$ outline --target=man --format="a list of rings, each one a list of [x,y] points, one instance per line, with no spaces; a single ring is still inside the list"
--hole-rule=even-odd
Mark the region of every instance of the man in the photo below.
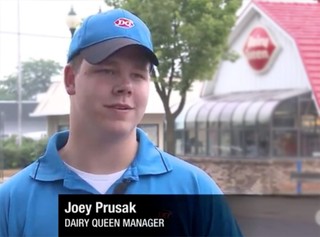
[[[64,70],[64,79],[66,91],[70,96],[70,131],[54,134],[49,141],[44,155],[2,185],[0,192],[0,236],[58,236],[58,194],[221,194],[220,187],[203,171],[156,148],[143,131],[137,128],[137,124],[141,121],[147,105],[150,82],[150,74],[154,66],[158,65],[158,59],[154,53],[149,29],[139,18],[127,11],[120,9],[105,12],[87,18],[75,33],[69,48],[68,63]],[[224,219],[228,228],[216,226],[215,232],[230,236],[241,235],[233,218],[230,216]],[[212,229],[209,225],[205,233],[193,233],[201,235],[212,235]],[[187,231],[178,235],[191,235]]]

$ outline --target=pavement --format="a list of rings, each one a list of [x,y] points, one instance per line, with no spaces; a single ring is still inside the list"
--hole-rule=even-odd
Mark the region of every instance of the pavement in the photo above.
[[[251,195],[239,196],[235,195],[233,196],[227,196],[227,199],[232,211],[236,217],[239,225],[245,237],[284,237],[288,236],[293,237],[315,237],[320,236],[320,195]]]

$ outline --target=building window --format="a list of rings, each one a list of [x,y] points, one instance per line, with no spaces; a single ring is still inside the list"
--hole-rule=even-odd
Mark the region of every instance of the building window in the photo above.
[[[246,157],[257,157],[259,154],[258,146],[257,141],[257,132],[255,128],[255,126],[247,126],[245,130],[243,132],[243,139],[244,137],[243,144],[244,152]]]
[[[177,155],[184,155],[184,150],[185,145],[183,141],[184,141],[184,130],[182,129],[178,129],[180,130],[175,130],[176,147],[176,151],[175,149]]]
[[[233,125],[232,134],[232,139],[233,145],[232,154],[230,155],[237,157],[242,156],[244,155],[244,151],[243,148],[245,147],[244,142],[245,141],[244,136],[243,127],[238,125],[234,126]]]
[[[277,157],[296,157],[297,155],[297,135],[296,131],[274,131],[274,136],[273,143],[274,150],[273,155]]]
[[[277,128],[293,128],[297,126],[297,120],[298,116],[297,111],[297,107],[298,103],[297,102],[297,98],[295,98],[284,102],[279,105],[276,109],[274,113],[274,115],[273,126]]]
[[[220,146],[217,148],[219,148],[220,156],[223,157],[229,157],[231,153],[231,135],[229,130],[221,130],[220,136],[221,134],[220,141]]]
[[[285,101],[280,104],[274,111],[273,124],[273,138],[271,142],[273,143],[273,156],[280,157],[296,157],[298,154],[298,133],[299,125],[297,122],[299,117],[298,110],[298,99],[297,97]]]
[[[209,147],[209,155],[214,157],[215,156],[219,156],[219,135],[218,124],[215,122],[210,122],[210,125],[208,130],[209,134],[209,143],[208,141]]]
[[[185,139],[185,154],[195,154],[196,137],[195,128],[195,122],[193,121],[191,122],[186,122]]]
[[[320,119],[317,113],[315,105],[313,101],[309,99],[310,100],[304,100],[300,101],[301,120],[300,124],[301,128],[301,156],[308,157],[320,157],[320,150],[319,146],[320,142]]]
[[[139,124],[138,127],[142,129],[148,136],[153,143],[157,146],[159,146],[159,125],[157,124]]]
[[[202,155],[206,155],[207,153],[207,129],[206,122],[198,122],[198,128],[197,133],[198,131],[197,137],[198,137],[197,141],[198,141],[196,145],[197,145],[197,154]]]
[[[270,133],[268,124],[264,124],[259,127],[258,134],[258,156],[263,157],[269,157],[270,153]]]

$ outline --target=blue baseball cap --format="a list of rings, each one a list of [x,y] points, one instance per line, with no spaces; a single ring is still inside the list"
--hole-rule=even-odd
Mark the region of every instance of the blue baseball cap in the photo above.
[[[152,64],[156,66],[159,64],[158,58],[154,55],[150,30],[142,20],[128,11],[118,8],[94,15],[87,18],[75,32],[70,44],[68,55],[68,63],[78,54],[81,54],[88,63],[93,64],[98,64],[121,48],[131,45],[139,45],[145,50]]]

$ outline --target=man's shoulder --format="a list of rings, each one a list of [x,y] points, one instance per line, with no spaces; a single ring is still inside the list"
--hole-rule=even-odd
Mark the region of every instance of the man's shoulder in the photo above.
[[[34,162],[29,165],[18,172],[11,177],[9,178],[0,185],[0,196],[5,195],[7,195],[11,193],[15,193],[16,196],[20,193],[25,193],[26,189],[29,189],[32,181],[31,173],[36,169],[36,163]]]

